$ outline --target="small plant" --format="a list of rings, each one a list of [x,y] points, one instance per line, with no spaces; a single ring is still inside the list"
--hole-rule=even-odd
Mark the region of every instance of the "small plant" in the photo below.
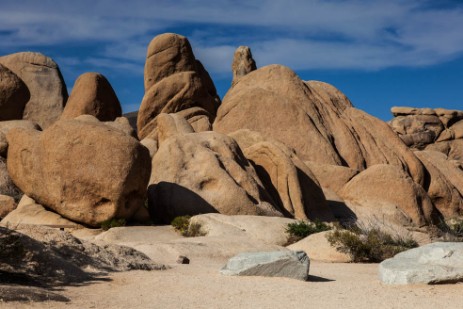
[[[435,226],[431,226],[429,230],[433,238],[440,241],[463,242],[463,218],[453,218],[446,221],[448,222],[443,221]]]
[[[368,228],[361,228],[355,225],[347,229],[336,229],[327,235],[328,242],[339,251],[343,253],[349,254],[354,262],[380,262],[401,252],[418,246],[417,242],[410,237],[393,236],[376,227]]]
[[[111,219],[110,219],[101,223],[101,228],[106,231],[110,229],[111,228],[125,226],[126,224],[126,220],[123,218],[113,218]]]
[[[204,236],[205,234],[201,229],[201,225],[197,223],[192,223],[190,222],[191,216],[178,216],[172,220],[171,224],[175,229],[177,231],[183,236],[187,237],[191,237]]]
[[[325,223],[318,220],[312,222],[299,221],[294,223],[289,223],[286,228],[286,231],[290,236],[288,240],[288,244],[296,242],[312,234],[313,234],[329,230],[332,228]]]

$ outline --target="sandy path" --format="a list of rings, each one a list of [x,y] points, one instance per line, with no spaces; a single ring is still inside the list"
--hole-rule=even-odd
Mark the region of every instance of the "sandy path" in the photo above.
[[[381,284],[377,278],[377,264],[333,264],[313,262],[311,266],[311,281],[305,282],[282,278],[244,277],[228,277],[217,274],[223,262],[213,261],[197,261],[198,264],[178,265],[169,270],[148,272],[140,271],[117,273],[111,276],[112,281],[97,283],[80,287],[69,287],[59,293],[70,299],[69,303],[48,302],[38,303],[16,303],[0,304],[0,308],[152,308],[357,308],[463,308],[463,284],[430,286],[423,285],[409,286],[389,286]]]

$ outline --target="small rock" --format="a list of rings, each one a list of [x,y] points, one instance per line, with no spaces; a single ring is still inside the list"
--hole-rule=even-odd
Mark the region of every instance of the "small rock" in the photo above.
[[[190,264],[190,259],[188,257],[184,256],[181,255],[180,257],[179,255],[176,262],[179,264]]]
[[[262,252],[242,253],[232,257],[220,272],[224,275],[253,276],[282,277],[286,277],[306,281],[308,278],[310,264],[310,260],[306,253],[302,251],[275,251],[273,252]]]

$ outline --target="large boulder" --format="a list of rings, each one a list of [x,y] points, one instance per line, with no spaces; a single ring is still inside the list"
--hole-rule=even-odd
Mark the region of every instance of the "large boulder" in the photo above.
[[[4,195],[12,197],[17,198],[19,197],[21,193],[20,191],[13,182],[9,175],[7,168],[6,162],[1,156],[0,159],[0,195]]]
[[[245,156],[253,165],[259,177],[280,211],[288,217],[292,217],[301,220],[317,220],[330,221],[334,219],[321,188],[317,180],[310,170],[295,153],[284,144],[273,139],[265,136],[258,132],[247,130],[239,130],[228,135],[237,141]]]
[[[26,128],[31,129],[40,130],[40,127],[36,124],[28,120],[12,120],[8,121],[1,121],[0,124],[0,156],[5,158],[7,157],[8,143],[6,138],[6,134],[12,129],[21,127],[22,128]]]
[[[434,142],[444,129],[444,126],[437,115],[419,115],[399,116],[391,120],[390,124],[392,128],[404,142],[408,146],[416,148],[422,148],[426,145]]]
[[[148,199],[150,211],[154,220],[168,223],[177,216],[216,212],[229,215],[267,215],[282,216],[274,207],[272,200],[265,190],[254,169],[242,153],[238,145],[232,138],[215,132],[185,133],[180,132],[175,134],[165,133],[166,138],[160,140],[159,147],[152,160],[152,171],[148,193]],[[173,129],[183,127],[175,124]]]
[[[91,72],[80,75],[75,83],[62,115],[61,116],[62,119],[71,119],[81,115],[86,114],[94,116],[101,121],[113,121],[122,115],[122,109],[116,94],[108,80],[101,74],[92,72]]]
[[[41,128],[45,129],[57,120],[60,116],[66,103],[68,96],[66,86],[58,66],[52,59],[40,53],[28,52],[22,52],[0,57],[0,63],[17,75],[26,85],[30,93],[30,98],[25,107],[22,118],[32,121],[40,125]]]
[[[130,218],[145,204],[146,189],[150,173],[150,159],[148,150],[134,138],[121,131],[103,123],[93,123],[75,119],[71,120],[61,120],[42,132],[29,129],[13,129],[6,135],[9,143],[8,158],[8,170],[12,179],[21,190],[40,204],[55,211],[67,219],[93,226],[99,226],[102,222],[115,218]]]
[[[245,276],[286,277],[306,281],[308,278],[310,263],[309,258],[305,252],[301,251],[275,251],[273,252],[262,252],[242,253],[232,257],[222,269],[220,273],[224,275]]]
[[[237,83],[240,78],[245,75],[257,69],[255,61],[252,56],[251,49],[247,46],[239,46],[235,51],[233,60],[232,65],[232,71],[233,75],[232,86]]]
[[[302,160],[333,165],[340,165],[359,170],[378,164],[390,164],[404,167],[416,182],[420,184],[424,182],[424,168],[420,162],[386,123],[376,118],[354,108],[348,98],[333,86],[317,81],[304,82],[291,70],[283,66],[272,65],[261,68],[242,77],[239,82],[228,91],[218,111],[213,127],[215,131],[227,134],[243,128],[258,131],[279,141],[294,149]]]
[[[319,163],[311,161],[306,161],[304,162],[315,176],[318,181],[323,189],[330,189],[336,193],[340,191],[351,179],[359,173],[358,170],[343,166],[334,165]]]
[[[174,113],[193,108],[201,109],[203,117],[207,117],[209,123],[213,122],[220,101],[213,83],[209,75],[200,62],[196,60],[188,40],[180,35],[167,33],[155,37],[149,44],[145,66],[145,94],[140,107],[137,122],[138,133],[140,140],[156,129],[155,118],[161,113]]]
[[[0,218],[4,218],[10,213],[15,210],[17,206],[14,198],[10,196],[2,195],[0,193]]]
[[[409,250],[398,254],[392,258],[384,261],[379,265],[379,277],[382,282],[388,284],[427,284],[454,283],[463,281],[463,243],[437,242]]]
[[[463,163],[463,139],[454,139],[456,140],[451,140],[447,141],[437,142],[433,144],[428,145],[425,150],[436,151],[438,151],[446,155],[451,160],[457,160]]]
[[[29,91],[27,87],[24,83],[19,77],[4,66],[0,64],[0,121],[22,119],[23,115],[24,108],[30,97]]]
[[[433,204],[426,192],[421,186],[417,184],[400,168],[393,165],[387,165],[383,164],[373,166],[360,173],[347,183],[339,193],[346,203],[355,213],[358,219],[368,222],[375,219],[386,221],[399,225],[410,225],[421,226],[433,222],[436,216]]]

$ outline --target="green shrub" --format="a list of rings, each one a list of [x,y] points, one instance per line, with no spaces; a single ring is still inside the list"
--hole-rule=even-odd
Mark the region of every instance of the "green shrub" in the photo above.
[[[332,228],[325,223],[317,220],[313,222],[300,221],[293,223],[289,223],[286,228],[286,231],[290,236],[288,240],[288,244],[293,243],[310,235],[313,234],[329,230]]]
[[[328,242],[339,251],[343,253],[349,254],[354,262],[380,262],[401,252],[418,246],[418,244],[410,237],[393,236],[377,228],[361,228],[355,226],[346,230],[340,229],[336,229],[327,235]]]
[[[205,234],[201,229],[201,225],[197,223],[190,223],[191,216],[178,216],[172,220],[171,224],[175,229],[177,231],[183,236],[187,237],[191,237],[204,236]]]
[[[453,218],[447,220],[447,222],[443,221],[436,225],[429,228],[429,231],[434,240],[442,241],[463,242],[463,218]]]
[[[119,218],[114,218],[110,219],[101,223],[101,228],[106,231],[107,230],[108,230],[111,228],[125,226],[126,224],[126,220],[123,218],[117,219]]]

